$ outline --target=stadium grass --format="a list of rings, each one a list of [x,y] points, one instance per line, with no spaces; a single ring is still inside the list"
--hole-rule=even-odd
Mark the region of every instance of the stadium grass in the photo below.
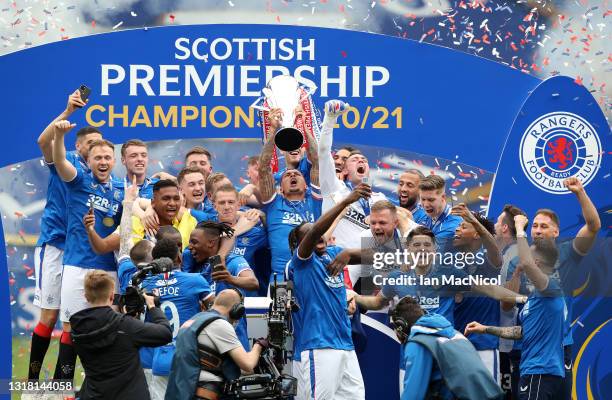
[[[13,337],[12,342],[12,374],[13,380],[18,380],[20,381],[27,380],[30,349],[30,337],[20,336],[22,337]],[[52,379],[57,358],[59,343],[59,338],[55,337],[52,339],[43,364],[43,368],[40,375],[41,379]],[[83,382],[84,376],[84,372],[80,362],[77,357],[77,363],[75,373],[75,387],[79,388]],[[18,400],[22,397],[17,393],[12,393],[11,400]]]

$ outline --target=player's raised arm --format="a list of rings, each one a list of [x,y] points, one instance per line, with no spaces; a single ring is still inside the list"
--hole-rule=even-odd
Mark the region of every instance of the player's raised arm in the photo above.
[[[259,190],[261,197],[261,201],[264,203],[268,202],[276,192],[275,187],[275,182],[270,165],[274,151],[276,130],[277,131],[280,126],[281,120],[281,113],[280,109],[272,109],[269,113],[267,118],[268,118],[270,125],[267,142],[264,145],[260,157],[258,169],[259,177]]]
[[[527,216],[522,215],[517,215],[514,217],[517,239],[517,244],[520,262],[527,277],[534,285],[538,291],[544,291],[548,286],[549,276],[542,271],[536,264],[534,259],[526,237],[525,228],[528,222]]]
[[[86,103],[81,100],[80,93],[78,89],[69,96],[67,105],[65,110],[52,121],[48,125],[39,136],[37,141],[38,145],[42,152],[44,160],[48,163],[53,163],[53,143],[55,132],[55,123],[59,121],[68,119],[77,108],[85,107]]]
[[[503,265],[503,260],[502,255],[493,235],[483,226],[467,207],[463,202],[451,208],[451,214],[462,217],[465,221],[472,225],[478,234],[486,251],[486,255],[488,260],[494,267],[499,268]]]
[[[305,119],[305,114],[302,108],[299,105],[296,111],[296,118],[301,118],[303,122],[304,134],[307,140],[306,155],[307,159],[311,164],[310,177],[310,181],[313,186],[319,187],[319,164],[318,147],[317,140],[314,134],[312,126],[307,125]]]
[[[133,244],[132,235],[132,208],[138,197],[139,190],[136,180],[136,175],[134,175],[131,186],[129,186],[125,192],[123,204],[123,211],[120,223],[120,239],[118,259],[124,256],[129,256],[129,254]]]
[[[298,258],[307,259],[311,255],[318,241],[329,228],[340,213],[348,206],[361,198],[368,199],[371,194],[371,189],[369,185],[365,184],[358,184],[348,196],[325,213],[316,221],[300,243],[298,247]]]
[[[580,254],[585,255],[593,245],[596,239],[598,233],[601,228],[601,222],[596,208],[587,194],[582,184],[578,178],[573,177],[567,179],[563,182],[565,187],[574,194],[575,194],[581,207],[582,214],[586,224],[581,228],[573,242],[574,249]]]
[[[318,145],[319,175],[319,181],[321,188],[321,194],[325,196],[340,190],[342,186],[336,175],[335,164],[332,156],[333,130],[338,116],[345,112],[348,108],[348,104],[338,100],[331,100],[326,102],[324,107],[325,115],[322,126],[321,135]]]
[[[54,128],[53,157],[56,169],[61,179],[66,182],[74,180],[77,175],[77,171],[74,165],[69,162],[66,157],[66,150],[64,136],[77,125],[73,124],[66,120],[56,121]]]

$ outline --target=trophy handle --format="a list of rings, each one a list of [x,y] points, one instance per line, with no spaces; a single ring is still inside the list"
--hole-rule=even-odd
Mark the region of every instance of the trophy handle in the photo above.
[[[250,106],[250,107],[259,111],[270,111],[270,108],[263,105],[265,100],[265,96],[259,96]]]
[[[300,79],[296,78],[295,78],[300,85],[301,85],[305,92],[305,96],[304,97],[308,96],[312,96],[316,91],[318,88],[314,82],[310,82],[315,86],[309,86],[309,83],[306,83],[301,77]]]

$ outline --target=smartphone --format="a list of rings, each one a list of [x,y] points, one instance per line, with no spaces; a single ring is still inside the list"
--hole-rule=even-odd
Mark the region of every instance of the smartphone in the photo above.
[[[221,261],[221,257],[219,255],[215,255],[215,256],[210,257],[209,262],[212,267],[212,271],[215,272],[223,271],[226,269],[224,265]]]
[[[91,93],[91,89],[85,85],[81,85],[79,88],[79,91],[81,99],[85,103]]]
[[[366,176],[362,178],[362,183],[368,185],[370,185],[370,177],[368,176]]]

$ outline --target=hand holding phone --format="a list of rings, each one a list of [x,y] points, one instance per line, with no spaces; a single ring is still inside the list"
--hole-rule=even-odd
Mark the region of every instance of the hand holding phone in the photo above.
[[[222,261],[220,256],[219,255],[215,255],[215,256],[210,257],[209,262],[212,267],[212,271],[215,272],[224,271],[226,268]]]
[[[85,85],[81,85],[78,90],[79,90],[80,96],[82,101],[85,103],[89,97],[91,93],[91,89]]]

